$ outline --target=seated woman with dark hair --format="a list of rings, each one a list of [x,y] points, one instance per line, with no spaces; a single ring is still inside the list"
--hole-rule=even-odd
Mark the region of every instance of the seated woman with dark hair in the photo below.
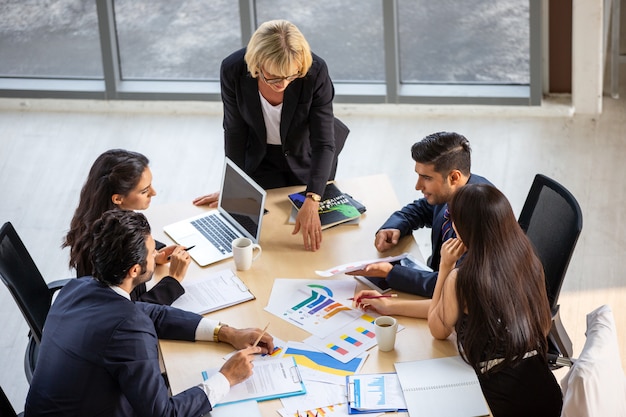
[[[547,336],[551,326],[551,314],[548,303],[543,267],[530,242],[518,224],[508,200],[499,190],[488,184],[471,184],[460,188],[454,195],[449,205],[451,221],[458,237],[449,239],[442,246],[439,274],[432,300],[359,299],[364,296],[378,294],[373,291],[363,291],[357,294],[355,303],[365,309],[372,309],[382,314],[397,314],[426,318],[432,335],[438,339],[447,339],[455,330],[459,353],[474,368],[493,416],[560,416],[562,405],[562,393],[559,385],[548,366],[547,357]]]
[[[149,207],[151,198],[157,194],[152,185],[152,174],[148,166],[149,161],[143,154],[120,149],[113,149],[105,152],[98,157],[91,168],[86,181],[81,191],[79,204],[72,219],[69,230],[62,245],[70,248],[70,258],[69,265],[77,271],[77,276],[93,275],[93,267],[90,256],[93,239],[93,224],[105,212],[112,209],[131,210],[144,210]],[[157,242],[159,250],[156,257],[156,264],[163,264],[170,262],[169,275],[163,278],[148,292],[145,283],[138,286],[131,292],[131,299],[159,304],[169,305],[183,294],[184,290],[181,284],[190,262],[190,257],[183,248],[175,245],[166,247]]]

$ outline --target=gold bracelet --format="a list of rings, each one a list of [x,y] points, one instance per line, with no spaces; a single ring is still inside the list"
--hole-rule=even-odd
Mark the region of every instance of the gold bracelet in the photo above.
[[[228,325],[220,322],[214,329],[213,336],[213,341],[217,343],[220,341],[218,336],[220,331],[222,327],[228,327]]]

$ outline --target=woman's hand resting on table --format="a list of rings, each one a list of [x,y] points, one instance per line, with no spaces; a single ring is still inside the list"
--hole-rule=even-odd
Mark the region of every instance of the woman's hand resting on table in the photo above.
[[[169,270],[168,275],[180,282],[184,279],[189,265],[191,261],[191,257],[187,252],[184,246],[176,245],[172,245],[161,249],[156,253],[155,260],[156,264],[161,265],[169,263]]]
[[[219,192],[215,192],[210,194],[198,197],[193,200],[193,204],[197,206],[207,205],[211,208],[216,208],[218,204],[220,194]]]

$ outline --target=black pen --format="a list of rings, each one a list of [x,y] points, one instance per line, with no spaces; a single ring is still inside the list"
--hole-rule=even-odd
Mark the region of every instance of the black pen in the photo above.
[[[193,245],[184,249],[186,251],[188,251],[194,248],[197,245]],[[168,262],[170,260],[171,260],[171,255],[167,257]]]

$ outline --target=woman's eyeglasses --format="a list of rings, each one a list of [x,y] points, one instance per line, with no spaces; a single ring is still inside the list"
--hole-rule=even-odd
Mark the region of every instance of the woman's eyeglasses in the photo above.
[[[296,74],[285,77],[271,78],[267,79],[263,73],[263,70],[259,69],[259,74],[263,81],[268,84],[277,84],[282,82],[283,81],[291,82],[300,77],[300,74]]]

